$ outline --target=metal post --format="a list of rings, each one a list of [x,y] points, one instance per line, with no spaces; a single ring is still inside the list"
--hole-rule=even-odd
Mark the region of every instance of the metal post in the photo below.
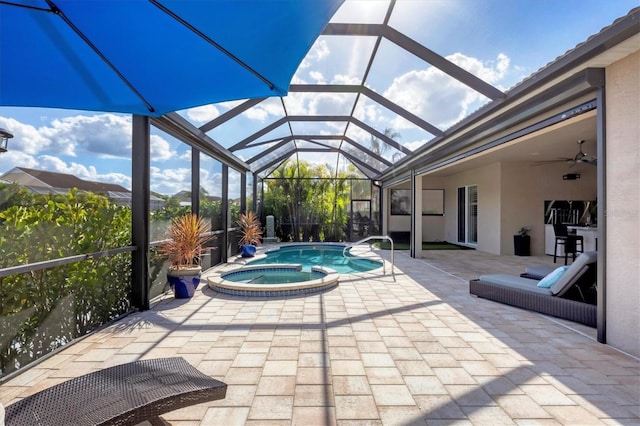
[[[229,231],[228,196],[229,168],[227,164],[222,164],[222,177],[221,200],[221,221],[223,228],[222,240],[221,261],[222,263],[226,263],[228,259],[229,244]]]
[[[247,203],[246,197],[247,199],[246,183],[247,179],[246,172],[241,172],[240,183],[240,212],[247,212],[248,208]]]
[[[258,210],[257,195],[257,175],[253,174],[252,175],[252,186],[251,184],[252,192],[251,190],[252,196],[252,205],[250,206],[252,210],[258,213],[261,213],[256,210]]]
[[[605,126],[606,120],[605,91],[604,84],[597,90],[597,113],[596,117],[597,123],[596,136],[597,150],[597,208],[598,226],[597,277],[597,340],[601,343],[606,343],[606,298],[607,286],[606,280],[607,234],[607,218],[606,213],[607,209],[606,198],[607,194],[606,187],[606,130]]]
[[[150,121],[148,117],[135,115],[132,118],[132,199],[131,203],[132,223],[132,245],[136,248],[132,255],[132,284],[131,303],[133,307],[142,310],[149,310],[149,287],[150,287],[148,258],[149,254],[149,211],[150,189]]]
[[[201,151],[194,147],[191,147],[192,152],[191,165],[191,212],[194,214],[199,215],[200,199],[200,155]]]

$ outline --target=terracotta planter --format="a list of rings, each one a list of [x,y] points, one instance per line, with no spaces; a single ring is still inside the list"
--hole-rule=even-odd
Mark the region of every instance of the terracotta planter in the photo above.
[[[202,269],[201,266],[193,266],[191,267],[182,267],[179,269],[170,268],[167,274],[167,279],[171,288],[173,290],[175,298],[191,298],[194,294],[200,282],[201,273]]]

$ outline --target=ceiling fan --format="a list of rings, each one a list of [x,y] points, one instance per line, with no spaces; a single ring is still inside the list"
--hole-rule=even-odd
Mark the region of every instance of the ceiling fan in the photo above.
[[[597,158],[584,152],[583,147],[585,140],[578,140],[577,142],[579,145],[579,152],[573,157],[561,157],[555,160],[551,160],[535,162],[534,165],[541,165],[562,162],[568,163],[569,167],[572,167],[577,164],[587,164],[595,166],[597,165]]]

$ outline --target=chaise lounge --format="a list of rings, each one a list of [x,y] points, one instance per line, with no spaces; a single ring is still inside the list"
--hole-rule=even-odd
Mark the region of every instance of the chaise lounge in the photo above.
[[[168,412],[193,405],[225,398],[227,385],[202,373],[181,357],[140,360],[96,371],[58,384],[26,397],[7,407],[5,421],[8,426],[56,426],[135,425],[147,421],[154,425],[167,425],[160,416]]]
[[[469,291],[472,295],[517,307],[596,327],[597,318],[596,295],[596,270],[597,252],[587,252],[582,254],[569,266],[564,266],[550,270],[544,267],[527,268],[521,276],[516,276],[504,274],[486,275],[470,281]]]

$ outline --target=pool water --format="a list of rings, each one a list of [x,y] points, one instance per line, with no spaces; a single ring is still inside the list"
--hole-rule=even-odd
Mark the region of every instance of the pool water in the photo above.
[[[349,254],[343,255],[344,245],[318,245],[309,244],[305,245],[299,245],[283,246],[276,250],[265,253],[267,257],[250,262],[251,265],[260,264],[301,264],[303,272],[310,272],[312,266],[324,266],[335,270],[339,273],[344,274],[367,272],[382,267],[382,262],[353,256]]]
[[[223,278],[228,281],[251,284],[276,284],[293,283],[309,281],[319,279],[327,275],[317,271],[308,272],[288,270],[284,269],[273,269],[267,270],[263,269],[240,271],[224,275]]]

